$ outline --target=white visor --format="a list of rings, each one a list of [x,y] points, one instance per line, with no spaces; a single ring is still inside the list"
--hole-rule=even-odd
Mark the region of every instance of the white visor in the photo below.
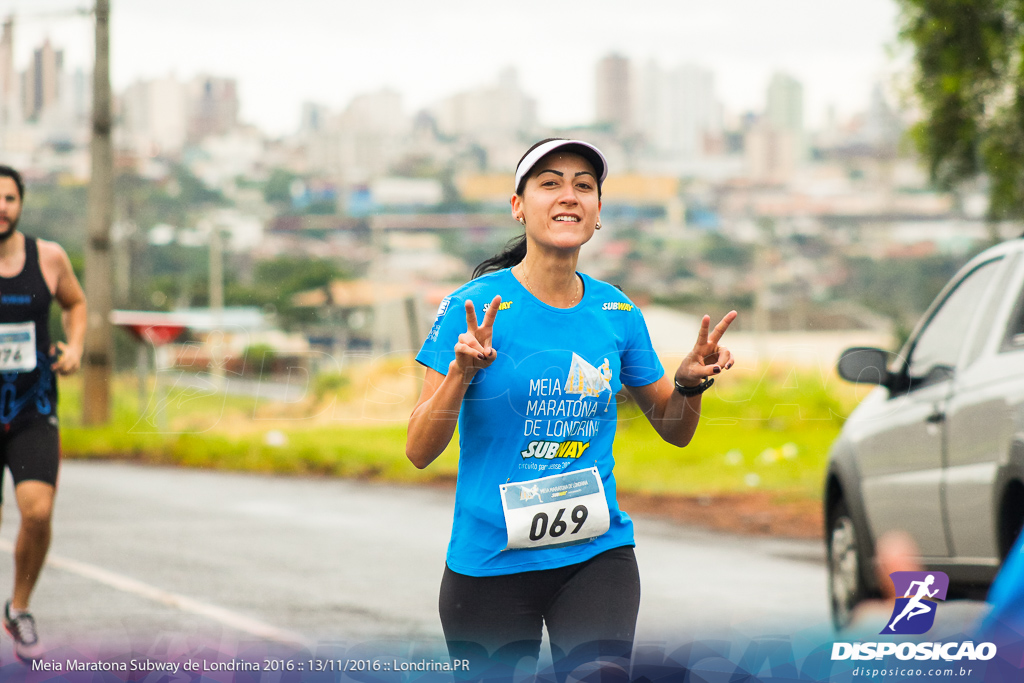
[[[602,185],[607,175],[607,162],[601,151],[592,144],[578,140],[557,139],[546,142],[538,146],[527,154],[516,168],[514,191],[518,191],[523,178],[527,176],[536,164],[546,155],[557,149],[568,146],[575,148],[566,151],[577,152],[593,164],[598,177],[597,182],[599,187]]]

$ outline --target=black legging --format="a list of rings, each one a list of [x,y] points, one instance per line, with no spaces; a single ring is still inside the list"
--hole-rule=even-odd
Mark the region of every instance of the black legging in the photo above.
[[[499,678],[518,666],[533,667],[538,657],[542,636],[542,625],[546,623],[552,648],[552,658],[561,679],[580,664],[599,660],[612,661],[628,670],[640,600],[639,574],[632,546],[607,550],[585,562],[559,568],[488,577],[474,577],[456,573],[446,566],[441,585],[439,604],[441,620],[451,659],[470,660],[468,678]]]

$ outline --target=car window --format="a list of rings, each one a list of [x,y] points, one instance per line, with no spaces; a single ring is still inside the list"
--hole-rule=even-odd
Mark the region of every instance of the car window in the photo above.
[[[995,259],[981,264],[964,277],[947,296],[915,341],[908,368],[908,373],[912,389],[951,377],[981,298],[996,271],[1001,259]]]
[[[1010,285],[1016,271],[1021,254],[1017,253],[1011,257],[1006,265],[1001,271],[997,280],[992,289],[993,293],[981,314],[980,322],[977,332],[972,340],[964,361],[964,368],[968,367],[979,358],[987,341],[994,337],[999,338],[1001,330],[995,328],[998,310],[1002,302],[1008,298]]]
[[[1024,288],[1016,295],[1016,302],[1005,334],[1000,347],[1001,352],[1015,351],[1024,349]]]

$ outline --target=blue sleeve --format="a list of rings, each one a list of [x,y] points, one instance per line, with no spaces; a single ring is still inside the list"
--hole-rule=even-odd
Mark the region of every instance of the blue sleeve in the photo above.
[[[416,357],[416,361],[438,372],[443,375],[447,374],[451,362],[455,357],[454,348],[458,340],[459,335],[466,331],[466,322],[464,306],[464,299],[453,294],[444,299],[440,304],[437,315],[428,336]]]
[[[644,386],[657,381],[664,375],[664,370],[653,347],[647,327],[639,308],[635,307],[629,316],[626,347],[621,354],[621,383],[628,386]]]
[[[1017,539],[1006,559],[991,588],[987,600],[993,607],[981,625],[978,636],[985,638],[997,637],[1006,627],[1017,633],[1024,633],[1024,532]]]

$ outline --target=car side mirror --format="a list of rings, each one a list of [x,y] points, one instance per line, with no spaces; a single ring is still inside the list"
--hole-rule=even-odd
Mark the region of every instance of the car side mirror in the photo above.
[[[846,350],[842,353],[838,361],[837,368],[840,377],[851,382],[890,386],[892,379],[891,373],[887,370],[888,353],[880,349],[867,347],[854,347]]]

